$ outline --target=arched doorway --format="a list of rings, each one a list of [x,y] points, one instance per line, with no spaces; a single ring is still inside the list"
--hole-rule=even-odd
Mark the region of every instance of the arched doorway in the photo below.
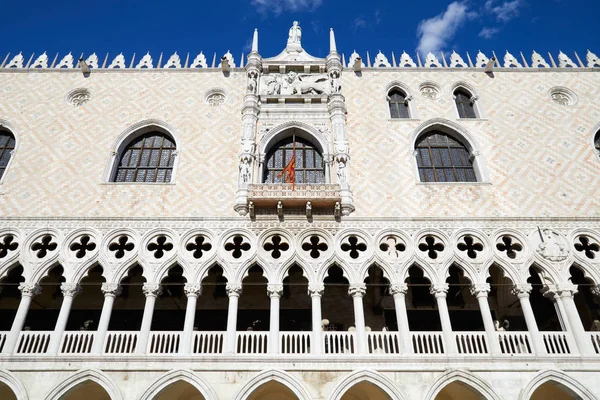
[[[383,390],[376,385],[369,382],[364,381],[358,383],[354,385],[348,390],[344,394],[341,398],[341,400],[361,400],[365,399],[372,400],[393,400]]]
[[[59,400],[78,400],[82,399],[91,400],[112,400],[110,396],[103,387],[99,384],[91,380],[87,380],[79,384],[78,384],[61,396]]]
[[[535,390],[530,399],[531,400],[545,400],[549,399],[556,400],[581,400],[581,397],[571,390],[565,386],[557,382],[550,380],[541,385]]]
[[[17,396],[9,386],[2,382],[0,382],[0,399],[7,400],[17,400]]]
[[[179,380],[169,385],[159,392],[152,400],[205,400],[205,397],[191,384],[183,380]]]
[[[436,396],[434,400],[486,400],[486,397],[468,385],[459,381],[455,381],[445,386]]]
[[[270,381],[260,386],[255,390],[254,390],[250,396],[248,396],[247,400],[299,400],[298,398],[291,390],[281,383],[274,381]]]

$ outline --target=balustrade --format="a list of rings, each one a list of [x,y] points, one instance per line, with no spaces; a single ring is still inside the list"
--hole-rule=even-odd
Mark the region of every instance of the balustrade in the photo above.
[[[530,337],[528,332],[497,332],[497,336],[499,341],[502,354],[516,355],[525,354],[533,354],[533,349]]]
[[[262,354],[268,352],[268,340],[269,332],[244,331],[246,332],[237,332],[237,344],[236,348],[238,354]]]
[[[8,334],[7,332],[0,332],[0,353],[3,351],[4,347]]]
[[[374,354],[400,354],[400,338],[398,332],[367,332],[367,341],[368,349],[369,353]]]
[[[68,331],[63,333],[63,336],[59,351],[60,354],[84,354],[91,353],[95,334],[95,331]]]
[[[199,332],[197,331],[193,333],[192,352],[194,354],[218,354],[223,352],[224,332]]]
[[[15,350],[15,354],[43,354],[47,352],[51,337],[53,332],[51,331],[22,331],[19,336],[16,349]]]
[[[281,346],[281,353],[288,354],[309,354],[310,350],[311,332],[280,332],[279,335],[280,339],[279,342]]]
[[[488,354],[488,346],[486,340],[485,332],[455,332],[454,334],[458,352],[460,354]]]
[[[104,348],[104,354],[125,354],[134,353],[136,348],[138,336],[138,332],[123,331],[109,331],[106,337],[106,340]]]
[[[547,353],[555,355],[558,354],[571,354],[571,350],[568,344],[567,334],[564,332],[541,332],[543,340]]]
[[[411,332],[411,341],[413,346],[413,350],[414,354],[445,354],[445,348],[443,342],[443,337],[441,332]]]
[[[325,354],[352,354],[356,353],[355,336],[355,332],[339,332],[331,331],[329,332],[324,332],[323,337],[324,344],[323,348]]]
[[[174,354],[178,352],[181,338],[181,332],[175,332],[169,331],[163,332],[157,331],[153,331],[150,335],[150,339],[148,345],[148,354]]]
[[[596,354],[600,354],[600,332],[589,332],[592,343],[593,349],[594,349]]]

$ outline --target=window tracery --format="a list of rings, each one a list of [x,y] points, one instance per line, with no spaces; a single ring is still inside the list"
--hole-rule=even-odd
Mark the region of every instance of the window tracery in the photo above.
[[[6,130],[0,130],[0,180],[1,180],[8,165],[10,160],[16,144],[14,135],[10,131]]]
[[[454,91],[454,97],[459,117],[460,118],[478,118],[477,114],[475,104],[477,97],[472,95],[464,89],[460,88]]]
[[[325,183],[325,167],[323,157],[320,151],[309,141],[295,135],[295,134],[280,141],[267,153],[263,177],[263,183],[291,183],[290,167],[293,163],[293,181],[297,184]]]
[[[402,91],[398,89],[392,89],[388,95],[388,100],[390,112],[390,117],[393,119],[410,118],[410,113],[409,106],[410,96],[408,96]]]
[[[153,131],[137,137],[130,142],[121,153],[114,176],[113,182],[142,182],[169,183],[171,180],[176,152],[176,146],[173,140],[169,135],[157,131]]]
[[[417,165],[421,182],[476,182],[477,179],[469,151],[465,145],[453,137],[443,132],[434,130],[426,133],[417,141],[416,150]]]

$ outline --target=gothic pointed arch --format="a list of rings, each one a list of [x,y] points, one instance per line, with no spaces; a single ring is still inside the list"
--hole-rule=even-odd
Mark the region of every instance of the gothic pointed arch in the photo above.
[[[11,165],[18,147],[18,139],[15,128],[11,123],[4,119],[0,118],[0,185],[4,180],[10,165]]]
[[[105,374],[102,371],[94,369],[88,369],[79,371],[60,383],[46,395],[45,400],[61,400],[70,391],[74,389],[79,385],[88,382],[93,382],[101,387],[107,393],[111,400],[124,400],[123,396],[116,384]]]
[[[329,153],[329,138],[324,132],[306,123],[298,121],[288,121],[265,131],[259,143],[259,153],[264,154],[277,142],[288,135],[287,131],[295,128],[303,138],[314,143],[321,152],[325,154]]]
[[[597,400],[597,397],[590,391],[574,378],[559,370],[543,370],[538,373],[527,385],[521,392],[519,400],[530,400],[538,388],[547,383],[553,383],[558,385],[574,398],[584,400]]]
[[[5,370],[0,370],[0,383],[6,386],[12,393],[17,400],[28,400],[29,397],[25,388],[18,378],[10,372]],[[2,393],[2,389],[0,387],[0,394]]]
[[[406,398],[393,381],[375,370],[361,370],[359,371],[355,371],[338,381],[328,398],[330,400],[341,400],[346,393],[353,387],[358,384],[367,383],[375,386],[387,395],[390,400],[405,400]]]
[[[452,86],[451,93],[454,100],[457,118],[462,119],[477,119],[482,118],[482,108],[480,103],[479,96],[473,86],[463,81],[459,81]]]
[[[468,387],[472,391],[476,392],[486,400],[503,400],[495,392],[492,388],[492,386],[481,378],[470,372],[462,370],[449,370],[444,373],[434,381],[425,396],[421,397],[425,400],[435,400],[437,395],[447,386],[457,382]]]
[[[212,387],[203,379],[190,370],[184,369],[179,369],[170,371],[158,379],[146,389],[139,399],[142,400],[152,400],[170,386],[179,382],[185,382],[192,386],[203,396],[204,400],[217,400],[218,397]]]
[[[414,113],[415,111],[411,104],[413,97],[411,90],[407,85],[399,81],[392,81],[386,87],[386,96],[385,98],[389,108],[389,118],[394,119],[406,119],[415,118]]]
[[[238,392],[234,398],[234,400],[246,400],[260,387],[271,382],[276,382],[284,386],[292,392],[297,398],[297,400],[310,400],[313,398],[303,385],[298,380],[288,373],[282,370],[267,370],[258,374],[244,385]]]
[[[103,182],[119,182],[132,183],[136,182],[153,183],[173,183],[175,180],[181,143],[175,129],[170,125],[163,121],[155,119],[147,119],[132,125],[123,131],[118,137],[112,147],[103,177]]]

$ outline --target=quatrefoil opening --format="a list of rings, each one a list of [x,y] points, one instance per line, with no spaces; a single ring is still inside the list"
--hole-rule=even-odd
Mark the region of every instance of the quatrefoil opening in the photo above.
[[[401,239],[396,236],[392,235],[388,235],[380,242],[379,247],[380,251],[382,251],[387,257],[392,258],[400,258],[402,253],[406,250],[406,245]]]
[[[515,259],[519,252],[523,250],[523,246],[511,237],[506,235],[501,238],[501,243],[496,243],[496,248],[501,252],[505,252],[507,257],[511,259]]]
[[[173,250],[173,244],[166,241],[169,239],[163,235],[156,237],[156,242],[152,242],[147,245],[147,249],[152,252],[154,252],[154,258],[158,259],[162,258],[166,252]]]
[[[271,252],[271,257],[275,259],[279,259],[281,257],[282,253],[286,251],[290,248],[289,244],[283,241],[280,235],[273,235],[270,242],[266,242],[263,247],[266,251]]]
[[[17,250],[19,244],[13,240],[16,238],[12,235],[6,235],[0,242],[0,259],[6,257],[10,251],[11,252]]]
[[[589,237],[584,236],[580,236],[577,238],[578,242],[573,245],[578,252],[582,252],[589,259],[595,259],[596,255],[600,250],[600,246],[596,243],[592,241]]]
[[[114,253],[115,258],[119,259],[123,258],[126,252],[132,251],[135,247],[133,243],[129,242],[129,237],[126,235],[121,235],[117,241],[110,244],[108,249]]]
[[[360,253],[367,251],[367,244],[360,242],[357,236],[349,236],[346,242],[341,244],[342,251],[347,252],[351,258],[356,259],[360,256]]]
[[[426,252],[429,258],[433,259],[437,259],[439,253],[440,253],[446,248],[441,242],[437,242],[434,236],[425,236],[425,242],[418,245],[419,250]]]
[[[477,258],[477,253],[483,251],[484,247],[480,242],[476,242],[474,238],[469,235],[465,235],[462,239],[464,241],[457,243],[457,248],[461,251],[466,252],[467,256],[472,259]]]
[[[85,257],[86,253],[95,250],[96,244],[92,242],[89,235],[85,235],[80,238],[79,242],[75,242],[70,245],[69,249],[76,252],[75,256],[80,259]]]
[[[309,252],[309,255],[314,259],[320,258],[321,252],[328,251],[328,244],[321,240],[321,238],[317,235],[312,235],[307,242],[302,243],[302,250]]]
[[[57,243],[52,241],[53,237],[50,235],[46,235],[42,237],[41,241],[33,243],[31,247],[31,251],[37,252],[36,254],[37,258],[43,258],[50,252],[54,251],[57,247]]]
[[[232,258],[238,259],[242,256],[243,252],[251,250],[251,246],[248,242],[244,242],[244,237],[236,234],[231,242],[226,243],[224,247],[226,251],[232,251]]]
[[[192,254],[194,258],[199,259],[203,256],[203,252],[207,252],[212,249],[212,245],[208,242],[206,237],[202,235],[197,235],[194,240],[186,245],[186,250],[193,252]]]

